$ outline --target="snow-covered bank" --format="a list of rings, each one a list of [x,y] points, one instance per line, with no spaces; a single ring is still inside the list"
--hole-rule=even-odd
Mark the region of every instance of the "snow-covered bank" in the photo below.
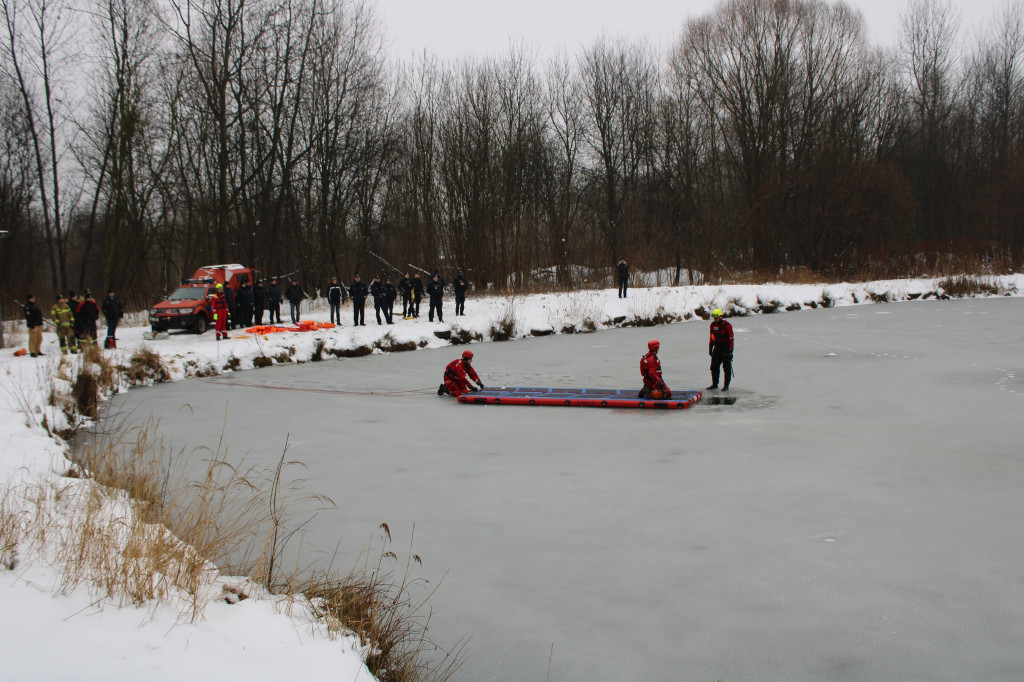
[[[216,651],[219,659],[203,669],[203,677],[219,674],[228,678],[339,677],[340,658],[347,655],[340,644],[309,638],[307,624],[279,621],[271,602],[250,599],[231,606],[217,598],[221,588],[215,582],[202,622],[177,624],[181,613],[174,603],[123,609],[86,591],[54,597],[61,585],[57,573],[47,568],[46,553],[19,547],[19,560],[13,568],[0,570],[7,604],[18,604],[19,618],[4,620],[19,633],[0,633],[5,662],[18,658],[15,678],[39,678],[51,672],[41,661],[75,660],[73,677],[117,679],[131,675],[183,677],[196,650]],[[522,336],[675,319],[720,307],[738,314],[755,310],[865,303],[877,299],[903,300],[935,292],[935,282],[917,280],[863,285],[727,287],[695,287],[631,290],[629,299],[618,299],[614,291],[586,291],[515,298],[469,299],[465,318],[449,318],[459,327],[416,321],[399,321],[393,326],[344,327],[327,332],[277,334],[256,340],[234,332],[232,340],[218,344],[213,337],[175,334],[165,341],[142,342],[142,329],[126,329],[121,335],[121,350],[107,353],[124,365],[134,349],[144,345],[168,361],[173,377],[252,366],[261,357],[309,361],[319,343],[325,361],[337,354],[362,352],[383,340],[383,347],[438,346],[449,342],[436,335],[465,330],[468,337],[492,338],[492,330]],[[6,399],[0,424],[4,446],[0,464],[8,481],[16,474],[20,481],[4,500],[33,499],[31,491],[40,485],[79,486],[83,483],[59,477],[69,468],[56,441],[50,440],[42,424],[52,425],[60,418],[48,404],[48,387],[40,384],[55,350],[48,334],[45,359],[12,358],[7,350],[0,361]],[[272,656],[290,672],[282,674],[264,658],[272,653],[266,637],[278,641],[286,628],[290,636]],[[1024,282],[1017,277],[999,281],[998,286],[1008,293],[1019,293]],[[326,666],[310,649],[323,645],[332,663]],[[138,666],[123,672],[110,661],[127,659]],[[69,639],[87,643],[71,652]],[[89,641],[102,637],[109,644],[90,646]],[[168,639],[188,640],[188,657],[181,655],[186,645]],[[16,647],[27,639],[42,645]],[[325,320],[325,312],[315,311],[312,318]],[[63,638],[51,637],[50,632],[68,635]],[[115,645],[120,656],[109,655]],[[82,657],[70,660],[67,653]]]

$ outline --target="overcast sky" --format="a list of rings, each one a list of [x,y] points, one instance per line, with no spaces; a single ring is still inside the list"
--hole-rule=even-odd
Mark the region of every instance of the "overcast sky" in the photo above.
[[[602,33],[633,39],[645,38],[654,45],[668,45],[677,38],[686,19],[709,13],[717,3],[712,0],[375,0],[393,56],[405,60],[426,49],[445,59],[503,53],[511,41],[524,42],[546,58],[564,49],[575,55]],[[858,0],[849,3],[865,15],[873,44],[895,45],[900,12],[906,5],[905,0]],[[965,36],[976,36],[977,29],[1005,6],[1005,0],[951,0],[959,11]]]

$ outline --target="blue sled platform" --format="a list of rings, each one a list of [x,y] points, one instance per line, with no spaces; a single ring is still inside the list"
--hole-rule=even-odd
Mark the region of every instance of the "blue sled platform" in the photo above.
[[[702,391],[685,391],[673,392],[672,397],[668,399],[637,398],[638,389],[551,388],[535,387],[488,387],[483,390],[462,395],[458,399],[459,403],[474,404],[561,406],[660,409],[687,409],[702,398]]]

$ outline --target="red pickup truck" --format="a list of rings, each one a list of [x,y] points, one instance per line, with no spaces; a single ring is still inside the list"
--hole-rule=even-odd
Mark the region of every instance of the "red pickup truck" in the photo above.
[[[211,304],[208,297],[218,283],[237,291],[243,283],[252,281],[252,270],[239,264],[225,264],[204,266],[197,269],[191,278],[183,282],[172,294],[149,310],[149,319],[153,332],[160,332],[175,329],[190,329],[200,334],[205,332],[212,318]]]

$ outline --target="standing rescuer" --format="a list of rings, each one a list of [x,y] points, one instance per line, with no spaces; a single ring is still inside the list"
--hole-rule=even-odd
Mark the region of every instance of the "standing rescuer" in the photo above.
[[[465,350],[461,357],[448,364],[445,370],[443,383],[439,386],[438,395],[450,394],[454,397],[458,397],[469,391],[476,391],[484,388],[483,383],[471,365],[474,355],[471,350]],[[474,387],[470,382],[470,378],[479,385],[479,389]]]
[[[224,292],[224,284],[218,283],[215,287],[215,292],[211,295],[212,303],[213,318],[215,325],[216,340],[227,339],[228,306]]]
[[[706,390],[719,389],[720,368],[724,366],[724,380],[723,391],[728,391],[732,376],[732,364],[734,344],[733,326],[723,317],[723,310],[715,308],[712,313],[713,320],[710,329],[709,354],[712,359],[710,368],[712,379],[712,383]]]
[[[661,365],[658,355],[660,347],[660,342],[652,339],[648,344],[648,353],[641,358],[640,365],[640,370],[644,385],[638,395],[639,398],[670,398],[672,394],[669,388],[663,379]]]
[[[50,312],[58,338],[60,347],[62,354],[66,354],[70,351],[73,355],[78,352],[77,341],[74,332],[74,316],[70,307],[67,303],[65,298],[62,294],[58,294],[56,302]]]
[[[36,305],[35,295],[29,294],[26,298],[26,303],[24,307],[24,311],[29,340],[29,350],[31,358],[43,355],[41,351],[41,347],[43,335],[43,317],[42,313]]]

